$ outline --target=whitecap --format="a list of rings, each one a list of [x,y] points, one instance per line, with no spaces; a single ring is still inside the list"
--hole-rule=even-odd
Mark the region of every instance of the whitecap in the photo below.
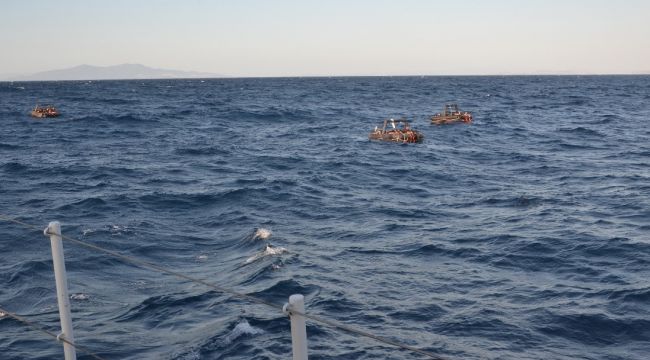
[[[72,300],[76,300],[83,301],[89,300],[90,296],[86,294],[82,293],[75,293],[70,295],[70,299]]]
[[[260,239],[264,240],[269,238],[272,234],[271,230],[264,228],[258,228],[255,233],[253,237],[253,239]]]
[[[262,329],[251,326],[246,319],[237,324],[233,330],[226,336],[225,341],[228,344],[232,342],[238,338],[243,335],[255,335],[265,333]]]
[[[204,261],[208,259],[208,256],[206,255],[200,255],[195,258],[199,261]]]
[[[134,281],[131,281],[127,282],[127,283],[129,287],[144,288],[149,286],[149,284],[147,281],[143,280],[138,280]]]
[[[257,260],[267,256],[278,255],[288,252],[289,251],[285,248],[281,247],[275,247],[269,244],[267,244],[264,249],[264,250],[248,258],[245,262],[245,264],[249,264]]]
[[[82,231],[82,235],[85,236],[94,232],[96,231],[92,229],[85,229]]]
[[[111,224],[113,225],[108,226],[108,230],[110,231],[111,235],[124,235],[122,234],[127,233],[131,232],[131,230],[127,225],[122,226],[115,224]]]
[[[201,359],[201,356],[199,350],[195,349],[193,349],[184,354],[174,354],[173,353],[172,358],[180,360],[197,360]]]

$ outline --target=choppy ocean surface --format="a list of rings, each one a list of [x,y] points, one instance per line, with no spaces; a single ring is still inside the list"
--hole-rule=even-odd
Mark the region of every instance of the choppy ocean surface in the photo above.
[[[509,77],[415,77],[239,79],[0,83],[0,213],[43,228],[52,220],[60,220],[65,235],[132,256],[281,305],[294,293],[306,295],[306,311],[426,350],[450,359],[650,359],[650,76],[513,76]],[[289,321],[282,313],[124,262],[64,241],[76,341],[106,359],[288,359],[291,353]],[[58,334],[59,326],[49,240],[38,231],[0,220],[0,305]],[[419,356],[308,321],[310,359],[411,359]],[[62,345],[6,316],[0,318],[0,356],[4,359],[61,359]],[[384,118],[406,116],[425,136],[424,144],[369,143],[366,135]],[[475,114],[473,125],[431,126],[427,118],[451,100]],[[63,116],[39,121],[27,115],[35,103],[57,105]]]

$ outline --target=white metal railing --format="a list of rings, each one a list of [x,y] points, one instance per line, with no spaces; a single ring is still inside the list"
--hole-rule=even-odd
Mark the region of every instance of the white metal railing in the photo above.
[[[48,227],[44,231],[44,235],[49,236],[51,244],[53,263],[57,294],[57,299],[59,310],[60,320],[62,331],[57,337],[57,339],[64,338],[70,342],[63,342],[64,349],[65,360],[76,360],[76,352],[75,347],[70,344],[74,344],[74,337],[72,324],[70,300],[68,294],[68,290],[67,279],[61,233],[61,227],[59,221],[49,223]]]
[[[289,302],[283,306],[283,311],[290,316],[291,320],[292,349],[293,353],[293,360],[307,360],[308,357],[307,352],[307,342],[305,317],[300,314],[305,314],[304,301],[304,296],[300,294],[294,294],[289,297]]]
[[[268,306],[277,311],[280,307],[270,302],[245,294],[196,278],[135,258],[82,241],[61,234],[60,222],[51,222],[44,231],[45,235],[50,237],[53,260],[62,333],[56,335],[35,325],[27,320],[0,307],[0,312],[56,338],[63,343],[64,348],[65,360],[76,360],[75,348],[79,349],[97,359],[102,358],[75,343],[72,325],[63,250],[62,239],[69,241],[90,249],[96,250],[139,266],[178,277],[251,302]],[[364,337],[436,360],[445,360],[445,359],[424,350],[376,335],[365,331],[314,315],[306,314],[304,304],[304,296],[300,294],[294,294],[289,297],[289,302],[284,304],[281,311],[291,318],[291,327],[293,360],[308,360],[308,352],[306,330],[306,318],[311,320],[341,330]],[[11,222],[33,229],[38,229],[37,227],[0,214],[0,220]]]

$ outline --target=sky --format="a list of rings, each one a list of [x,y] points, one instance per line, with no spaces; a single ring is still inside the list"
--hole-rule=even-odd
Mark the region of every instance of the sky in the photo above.
[[[207,72],[231,76],[342,76],[367,75],[606,74],[650,73],[650,0],[393,0],[226,0],[109,0],[0,0],[0,76],[18,75],[71,67],[83,64],[102,66],[137,63],[157,68]]]

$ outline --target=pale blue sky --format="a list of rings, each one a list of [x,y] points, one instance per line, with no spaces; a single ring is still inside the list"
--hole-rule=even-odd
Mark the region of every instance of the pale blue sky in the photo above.
[[[275,0],[186,1],[140,0],[60,0],[56,1],[20,0],[2,0],[0,4],[0,74],[21,74],[70,67],[82,64],[107,65],[138,63],[153,67],[210,72],[234,76],[382,75],[512,74],[569,73],[650,73],[650,1],[640,0],[607,1],[603,0],[404,0],[400,1],[364,0]]]

